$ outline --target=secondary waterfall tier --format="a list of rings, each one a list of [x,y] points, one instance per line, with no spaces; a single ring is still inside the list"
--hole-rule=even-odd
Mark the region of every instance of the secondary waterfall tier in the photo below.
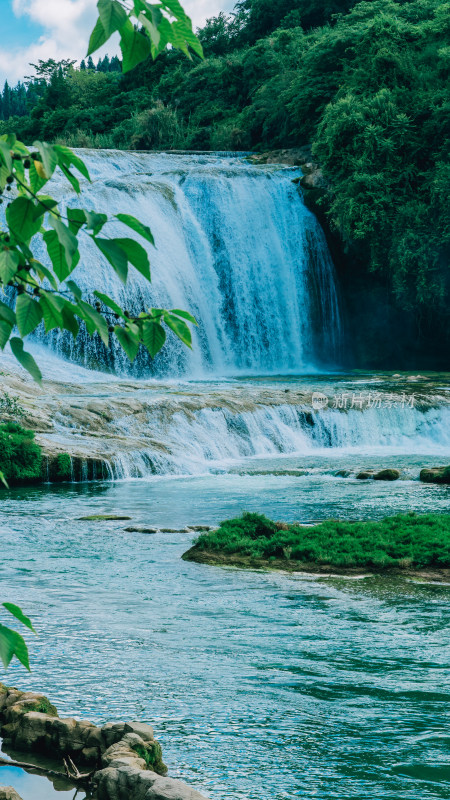
[[[153,362],[143,350],[132,366],[116,344],[108,352],[99,340],[91,340],[83,330],[74,343],[69,334],[60,335],[54,332],[46,339],[57,353],[92,368],[109,368],[117,374],[195,378],[213,375],[299,373],[338,364],[340,356],[340,317],[334,270],[321,227],[305,206],[299,188],[292,182],[299,170],[275,166],[252,167],[242,157],[142,154],[111,151],[82,151],[93,181],[83,185],[82,206],[112,215],[121,211],[133,214],[152,228],[157,248],[148,247],[153,271],[151,286],[131,267],[128,284],[124,288],[87,237],[81,237],[81,265],[74,276],[90,297],[94,288],[105,292],[134,314],[153,306],[189,310],[199,321],[191,353],[170,334],[165,348]],[[64,183],[55,178],[53,190],[59,198],[70,202]],[[105,228],[111,235],[128,235],[124,226],[116,222]],[[70,206],[77,205],[71,195]]]

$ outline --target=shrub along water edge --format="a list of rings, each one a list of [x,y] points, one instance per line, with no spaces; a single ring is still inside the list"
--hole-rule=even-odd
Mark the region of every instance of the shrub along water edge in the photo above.
[[[327,520],[315,526],[304,526],[297,523],[290,525],[274,522],[262,515],[247,512],[240,517],[222,522],[219,528],[211,533],[199,535],[193,547],[183,555],[183,559],[215,562],[221,559],[227,563],[236,563],[252,565],[251,560],[266,562],[268,566],[275,561],[295,562],[308,565],[381,570],[392,568],[418,570],[426,568],[450,568],[450,514],[402,514],[375,521],[351,521]]]

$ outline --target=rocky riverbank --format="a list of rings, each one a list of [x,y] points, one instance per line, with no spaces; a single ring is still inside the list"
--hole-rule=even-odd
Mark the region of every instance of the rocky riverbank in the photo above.
[[[18,758],[19,754],[33,753],[54,759],[59,767],[61,779],[68,776],[79,784],[93,791],[96,800],[207,800],[199,792],[180,781],[167,777],[167,769],[162,759],[161,747],[155,738],[152,727],[142,722],[111,722],[99,727],[88,721],[59,717],[56,709],[44,695],[26,692],[0,684],[0,735],[3,740],[3,750],[9,755],[13,753],[15,762],[26,763],[26,757]],[[58,774],[58,766],[53,771],[53,776]],[[11,800],[17,800],[15,794],[11,794]],[[8,798],[8,793],[4,790],[4,796]]]

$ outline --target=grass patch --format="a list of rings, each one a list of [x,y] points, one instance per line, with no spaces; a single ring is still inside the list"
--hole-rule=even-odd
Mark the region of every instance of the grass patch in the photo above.
[[[34,440],[34,432],[24,429],[20,424],[13,422],[0,425],[0,468],[9,484],[37,481],[41,480],[42,454],[41,448]]]
[[[262,515],[254,513],[245,513],[240,517],[222,522],[219,528],[213,532],[199,536],[185,558],[194,560],[201,552],[227,556],[241,556],[265,560],[269,563],[279,559],[310,564],[357,568],[397,568],[401,569],[450,568],[450,515],[409,513],[385,518],[380,521],[348,522],[335,520],[328,520],[316,526],[306,527],[276,523]]]
[[[167,774],[167,768],[162,759],[162,752],[161,747],[158,742],[155,741],[150,745],[145,746],[137,744],[133,748],[136,753],[145,761],[147,768],[159,774],[163,775]]]

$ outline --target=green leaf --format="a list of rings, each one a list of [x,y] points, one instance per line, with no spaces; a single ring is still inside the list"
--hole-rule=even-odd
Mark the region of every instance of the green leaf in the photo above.
[[[24,293],[18,295],[16,302],[16,316],[18,329],[21,336],[24,337],[33,331],[41,322],[43,315],[42,310],[38,302],[33,300],[28,294]]]
[[[71,280],[68,280],[64,282],[67,287],[72,293],[77,300],[80,300],[82,297],[82,292],[80,288],[75,282]]]
[[[28,651],[26,644],[22,636],[16,632],[0,624],[0,657],[6,670],[15,655],[29,672],[30,670]]]
[[[62,145],[54,145],[53,148],[58,158],[58,164],[68,167],[73,166],[90,182],[91,180],[88,170],[82,159],[69,148]]]
[[[59,239],[57,232],[54,230],[48,230],[43,234],[43,238],[47,247],[47,251],[52,263],[54,271],[60,281],[64,281],[71,273],[79,261],[79,251],[76,252],[70,263],[67,262],[66,257],[66,251]]]
[[[3,472],[1,470],[0,473],[0,482],[3,483],[6,488],[9,488],[9,486],[7,482]]]
[[[153,46],[158,49],[161,41],[161,35],[157,27],[152,20],[151,20],[143,13],[138,14],[138,20],[147,31]]]
[[[93,237],[94,241],[99,249],[109,262],[121,280],[125,284],[127,279],[128,271],[128,261],[127,254],[123,251],[121,247],[116,244],[114,240],[102,239]]]
[[[11,152],[10,148],[6,142],[0,139],[0,155],[9,174],[12,170],[12,159]]]
[[[67,179],[77,194],[81,194],[81,190],[79,182],[75,175],[70,171],[68,167],[63,164],[60,164],[60,168]]]
[[[28,628],[35,633],[36,632],[31,622],[30,618],[25,615],[20,608],[14,604],[5,601],[2,605],[8,611],[18,620]]]
[[[20,258],[18,252],[13,250],[4,250],[0,252],[0,278],[5,285],[16,275],[20,262]]]
[[[98,291],[94,291],[94,295],[115,313],[116,313],[124,319],[126,318],[120,306],[113,300],[108,296]]]
[[[115,326],[115,333],[120,344],[128,357],[133,362],[139,349],[139,339],[127,329],[120,326]]]
[[[50,215],[48,219],[48,223],[56,231],[60,244],[64,248],[65,258],[68,265],[72,266],[74,258],[78,249],[78,241],[75,235],[70,230],[61,220],[60,218]]]
[[[29,171],[29,178],[31,189],[36,195],[47,182],[47,179],[40,176],[36,168],[35,163],[37,162],[31,161],[31,165]]]
[[[35,141],[32,146],[37,149],[40,154],[42,159],[42,163],[47,179],[51,178],[58,164],[58,157],[53,146],[46,143],[45,142]]]
[[[3,350],[7,343],[11,334],[13,327],[6,322],[0,319],[0,348]]]
[[[108,219],[107,215],[103,213],[99,213],[92,211],[86,211],[85,213],[87,225],[87,229],[92,230],[95,237],[99,233]]]
[[[16,323],[16,319],[14,311],[11,309],[4,303],[0,301],[0,318],[6,322],[13,327]]]
[[[34,259],[30,259],[30,263],[34,266],[33,267],[42,281],[45,277],[56,291],[58,284],[53,273],[45,266],[38,262]]]
[[[42,375],[33,357],[27,352],[24,349],[23,341],[17,337],[13,337],[10,341],[10,346],[14,356],[24,368],[28,371],[35,381],[39,383],[42,381]]]
[[[39,230],[41,226],[41,219],[42,211],[36,207],[30,199],[25,197],[19,197],[9,204],[6,213],[6,218],[9,226],[13,234],[18,240],[22,240],[27,243]]]
[[[71,232],[76,235],[84,224],[86,223],[86,215],[84,210],[76,208],[71,208],[67,207],[66,212]]]
[[[122,213],[115,215],[117,219],[126,225],[139,234],[145,239],[153,245],[154,245],[154,238],[149,227],[144,224],[137,219],[133,216],[128,214]]]
[[[188,321],[197,326],[198,326],[198,323],[196,319],[188,312],[182,310],[176,309],[172,309],[170,313],[182,318]]]
[[[150,267],[148,255],[145,249],[139,243],[132,239],[128,238],[116,238],[114,240],[125,253],[129,261],[146,279],[150,281]]]
[[[99,17],[103,26],[105,34],[108,38],[116,31],[122,28],[126,23],[128,19],[126,12],[117,0],[98,0],[97,5],[99,13]]]
[[[192,347],[192,338],[190,330],[184,321],[175,316],[173,316],[169,313],[164,313],[164,321],[168,326],[182,342],[190,348]]]
[[[142,335],[142,339],[145,346],[153,358],[164,345],[166,338],[166,334],[164,329],[158,322],[147,322],[143,324]]]
[[[148,37],[136,30],[128,19],[126,24],[121,27],[120,32],[121,37],[120,42],[120,46],[123,58],[122,71],[125,73],[131,70],[138,64],[145,60],[151,53],[151,45]]]
[[[40,298],[39,302],[42,310],[45,328],[45,334],[56,328],[62,328],[63,324],[62,309],[64,301],[56,295],[45,292],[43,292]]]
[[[98,18],[94,28],[91,33],[87,53],[88,57],[90,55],[101,47],[107,42],[109,37],[106,33],[100,18]]]
[[[72,333],[74,340],[77,336],[79,331],[79,325],[75,316],[78,314],[78,307],[66,300],[63,307],[62,311],[63,327],[71,333]]]
[[[87,303],[83,301],[78,301],[78,308],[81,313],[84,320],[87,324],[88,331],[91,335],[96,330],[100,335],[102,340],[107,348],[109,344],[109,340],[108,327],[104,317],[100,314]]]

